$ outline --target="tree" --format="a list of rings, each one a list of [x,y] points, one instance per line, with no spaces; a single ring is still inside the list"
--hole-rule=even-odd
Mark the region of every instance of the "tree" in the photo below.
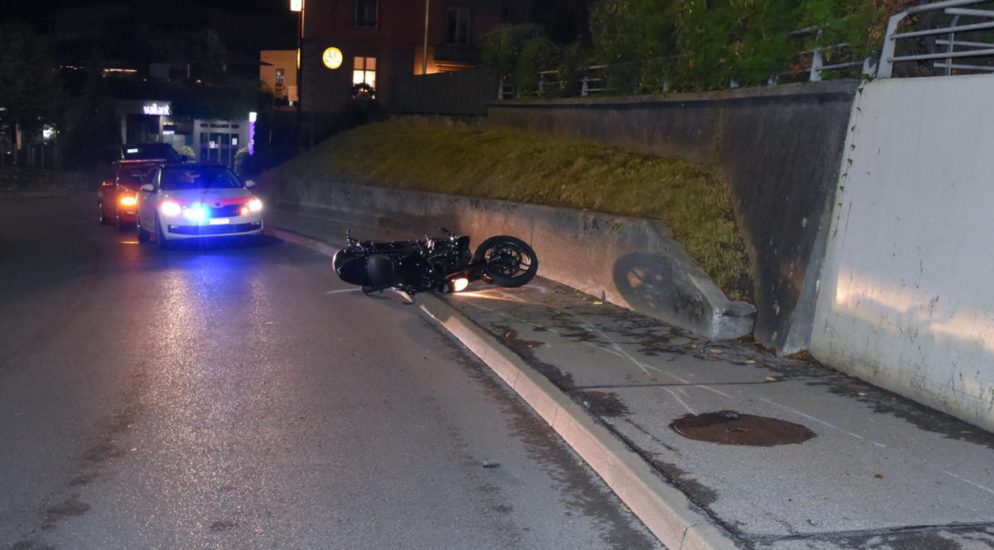
[[[65,129],[61,140],[67,164],[79,167],[89,167],[96,163],[107,148],[121,143],[120,129],[113,97],[107,83],[103,77],[101,67],[88,69],[80,97],[75,98],[71,106],[65,113],[63,125]]]
[[[721,88],[733,81],[745,85],[763,84],[775,73],[788,67],[797,56],[798,46],[789,41],[790,33],[798,28],[797,0],[687,0],[674,12],[679,53],[674,80],[678,88],[692,90]]]
[[[59,107],[63,95],[54,58],[49,44],[28,27],[15,22],[0,24],[0,125],[11,127],[17,124],[23,131],[32,132],[38,130],[43,124],[53,123],[58,119]]]
[[[544,36],[540,26],[532,24],[514,25],[502,24],[495,27],[482,36],[482,49],[481,56],[484,64],[497,70],[501,76],[513,76],[516,72],[518,64],[524,45],[530,41]]]
[[[845,54],[857,60],[871,55],[879,49],[888,17],[916,0],[598,0],[591,13],[591,27],[596,56],[600,62],[608,64],[612,88],[618,93],[657,92],[662,82],[670,82],[675,89],[694,91],[725,88],[733,81],[741,85],[762,85],[771,77],[798,66],[799,51],[846,42]],[[815,29],[806,41],[791,37],[792,33],[807,28]]]
[[[658,91],[664,79],[664,67],[671,64],[676,52],[676,42],[673,13],[680,0],[600,0],[593,8],[591,14],[591,31],[595,55],[599,62],[609,65],[608,75],[610,87],[620,93],[647,92]]]

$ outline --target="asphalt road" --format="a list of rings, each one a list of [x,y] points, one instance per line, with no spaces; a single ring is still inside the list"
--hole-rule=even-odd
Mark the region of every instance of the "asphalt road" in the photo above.
[[[367,298],[336,279],[325,256],[273,240],[159,251],[109,227],[97,227],[90,195],[40,197],[0,194],[0,548],[641,548],[659,545],[630,512],[552,431],[480,363],[396,295]]]

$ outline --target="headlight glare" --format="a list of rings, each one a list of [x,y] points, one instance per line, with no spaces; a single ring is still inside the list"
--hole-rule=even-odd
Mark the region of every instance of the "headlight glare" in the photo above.
[[[160,206],[160,210],[163,215],[169,217],[174,217],[179,215],[183,211],[179,204],[171,200],[167,200],[162,202]]]
[[[195,222],[202,222],[208,218],[208,213],[206,208],[200,204],[193,204],[186,207],[183,212],[186,219]]]
[[[255,213],[260,212],[263,208],[263,204],[261,200],[257,198],[253,198],[248,201],[247,205],[250,211]]]

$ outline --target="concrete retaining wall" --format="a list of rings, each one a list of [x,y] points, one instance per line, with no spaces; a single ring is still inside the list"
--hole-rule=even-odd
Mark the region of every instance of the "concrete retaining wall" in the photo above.
[[[495,71],[483,69],[475,69],[466,71],[432,74],[424,76],[408,74],[395,75],[394,86],[396,90],[391,96],[392,100],[389,106],[390,113],[465,116],[482,116],[487,114],[488,104],[496,99],[499,79]]]
[[[839,198],[824,266],[811,350],[820,361],[994,431],[994,265],[994,109],[994,75],[935,78],[880,80],[867,84],[856,101]]]
[[[669,230],[659,222],[567,209],[324,181],[295,181],[271,184],[270,199],[286,205],[328,209],[331,217],[409,231],[414,239],[441,226],[469,235],[476,244],[493,235],[504,234],[516,236],[532,244],[540,261],[539,274],[622,306],[645,313],[709,338],[732,338],[749,334],[753,323],[754,309],[749,304],[729,301],[677,242],[671,240]]]
[[[490,122],[527,129],[594,139],[614,145],[718,165],[733,191],[737,213],[754,266],[757,319],[754,334],[757,340],[786,354],[807,347],[813,318],[816,282],[828,227],[852,99],[858,84],[852,80],[695,94],[676,94],[663,98],[655,97],[509,102],[491,106]]]

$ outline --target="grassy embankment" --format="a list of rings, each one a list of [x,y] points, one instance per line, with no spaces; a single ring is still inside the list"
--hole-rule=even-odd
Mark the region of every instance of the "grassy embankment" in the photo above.
[[[540,135],[492,126],[410,120],[397,120],[364,126],[336,136],[279,168],[275,176],[280,179],[313,178],[339,179],[391,187],[483,197],[574,208],[662,220],[695,259],[730,298],[752,300],[748,258],[734,219],[731,194],[714,171],[702,165],[609,147],[590,141]]]

